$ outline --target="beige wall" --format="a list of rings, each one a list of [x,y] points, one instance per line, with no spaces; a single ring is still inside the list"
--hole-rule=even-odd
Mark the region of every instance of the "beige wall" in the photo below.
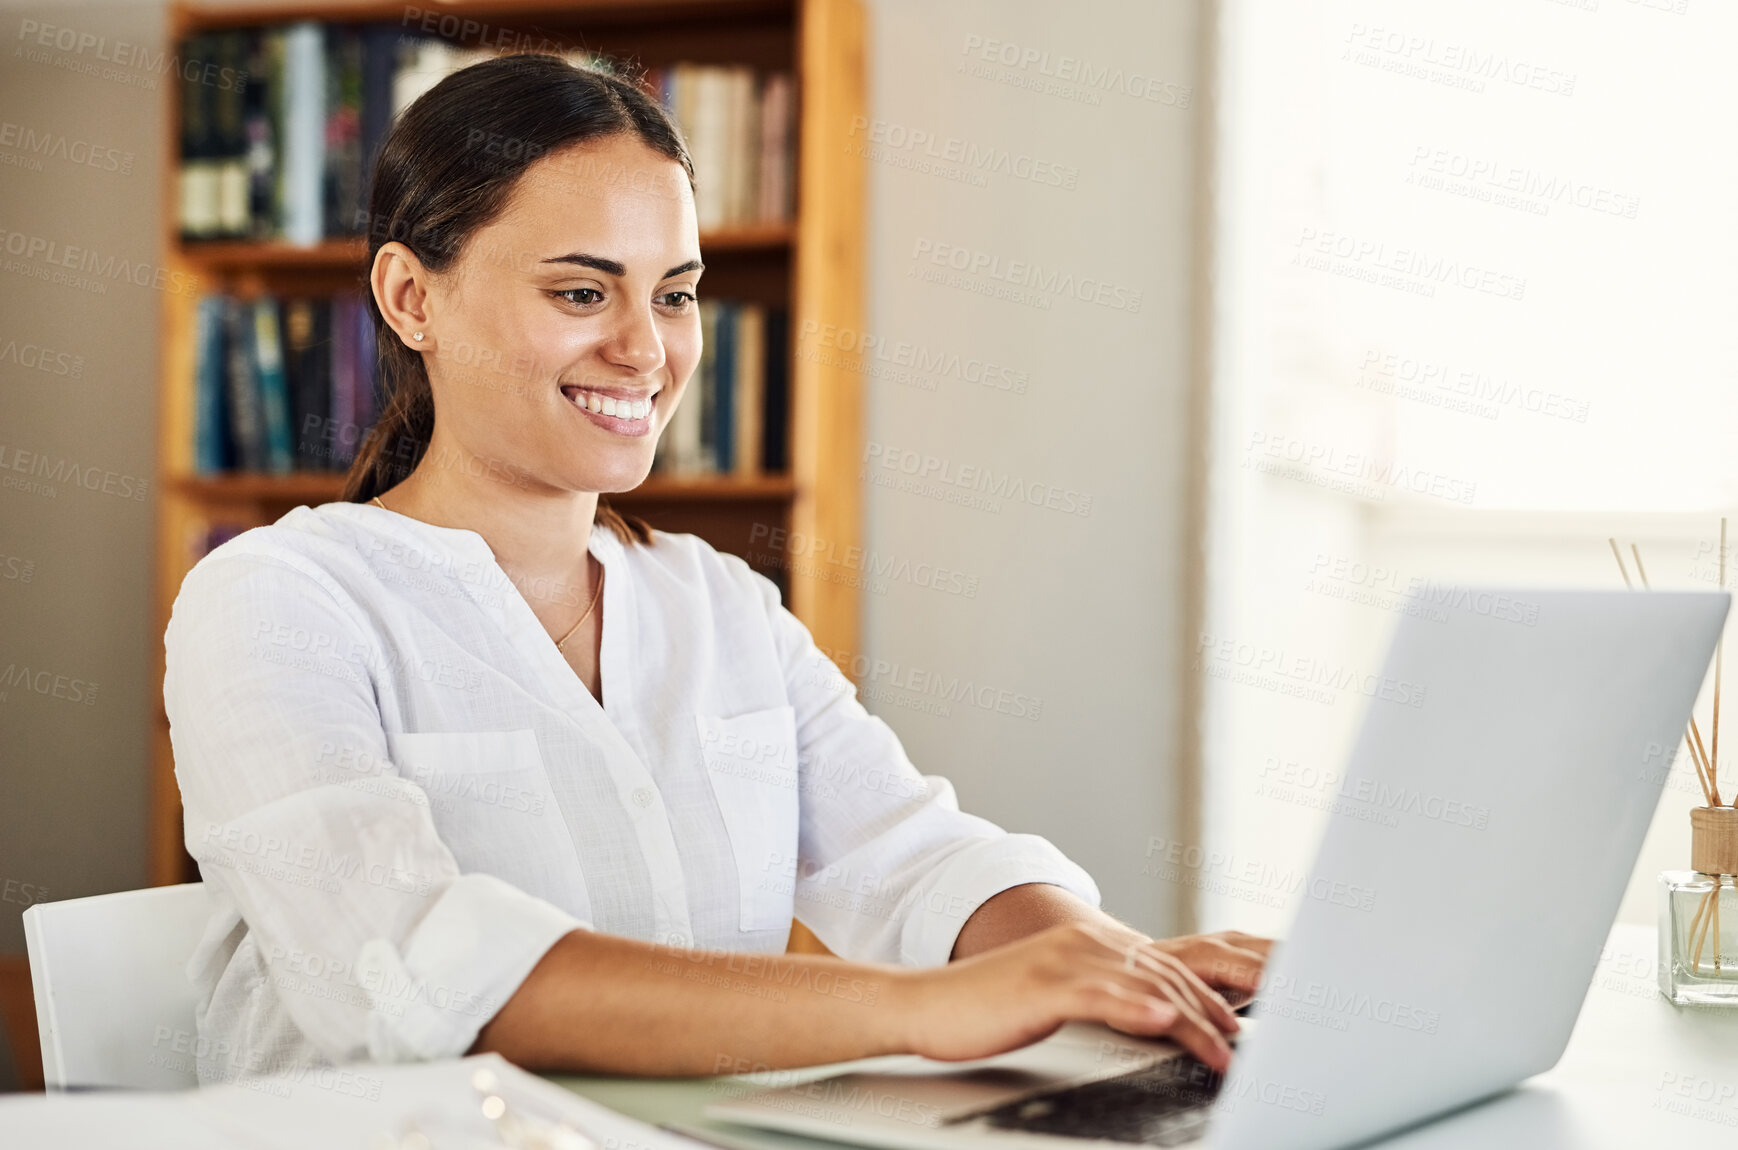
[[[1180,888],[1144,870],[1148,840],[1179,835],[1180,643],[1189,539],[1187,507],[1198,115],[1197,2],[1110,0],[1073,8],[1026,0],[880,0],[875,6],[872,106],[881,120],[839,146],[870,146],[872,244],[868,331],[885,351],[868,365],[868,450],[932,469],[928,479],[961,481],[964,468],[988,468],[993,482],[1052,487],[1092,498],[1089,515],[999,499],[995,511],[951,501],[984,493],[935,481],[914,492],[875,482],[866,487],[870,551],[893,571],[925,564],[962,574],[941,592],[898,577],[865,592],[867,653],[879,663],[864,680],[870,706],[895,726],[919,768],[952,777],[966,809],[1052,839],[1098,878],[1108,909],[1150,930],[1173,926]],[[994,362],[1025,383],[1025,393],[901,365],[901,357]],[[1110,285],[1103,302],[1030,288],[1035,302],[985,294],[1056,274]],[[1123,70],[1122,90],[1075,82],[1044,90],[1064,69]],[[994,690],[979,704],[941,701],[922,687],[959,681]],[[945,244],[966,251],[964,273],[933,260]],[[868,456],[870,473],[886,480],[913,478]],[[1116,308],[1117,292],[1141,293],[1138,310]],[[976,579],[976,594],[951,593]]]
[[[147,68],[105,61],[93,45],[62,52],[19,37],[31,20],[63,27],[118,41],[161,48],[162,9],[138,3],[0,8],[0,255],[0,488],[0,668],[63,676],[60,694],[84,693],[75,681],[96,685],[93,703],[57,697],[53,678],[40,680],[48,694],[0,681],[0,952],[22,951],[21,904],[43,891],[56,900],[144,884],[147,730],[154,694],[150,672],[153,501],[119,494],[154,478],[158,293],[119,277],[90,276],[75,284],[52,283],[49,258],[18,247],[41,241],[155,268],[157,258],[164,77]],[[54,481],[12,468],[34,466],[26,451],[64,478]],[[48,155],[30,152],[22,133],[51,137]],[[75,163],[92,144],[99,148],[97,165]],[[47,349],[49,369],[26,366],[40,356]]]

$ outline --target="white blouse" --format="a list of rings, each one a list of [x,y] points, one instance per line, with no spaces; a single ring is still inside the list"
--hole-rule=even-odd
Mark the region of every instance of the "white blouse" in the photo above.
[[[679,946],[782,952],[794,914],[843,958],[915,965],[945,964],[962,923],[990,896],[1022,882],[1053,882],[1098,905],[1094,880],[1048,842],[960,812],[950,783],[915,770],[890,727],[870,713],[764,577],[693,536],[656,533],[654,545],[624,544],[607,528],[593,528],[590,550],[605,567],[600,705],[576,676],[478,532],[429,524],[371,505],[339,502],[293,510],[212,550],[185,577],[166,632],[165,698],[188,844],[218,908],[188,971],[201,991],[198,1043],[202,1082],[294,1065],[458,1057],[560,935],[579,928]]]

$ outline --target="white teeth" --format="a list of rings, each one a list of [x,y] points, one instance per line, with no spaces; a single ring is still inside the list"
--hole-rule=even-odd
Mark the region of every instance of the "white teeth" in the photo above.
[[[653,405],[651,400],[629,400],[580,391],[574,397],[573,402],[582,409],[626,420],[634,420],[646,418],[650,414]]]

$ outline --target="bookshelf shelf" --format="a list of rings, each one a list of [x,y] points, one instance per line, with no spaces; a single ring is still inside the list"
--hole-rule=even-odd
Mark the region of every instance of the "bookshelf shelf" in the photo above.
[[[314,245],[303,245],[274,241],[186,241],[179,244],[179,254],[183,260],[208,273],[223,273],[241,270],[292,268],[342,269],[354,267],[359,270],[366,254],[366,242],[361,238],[328,240]]]
[[[714,253],[746,251],[775,251],[789,247],[795,239],[794,227],[786,222],[745,226],[702,233],[700,237],[700,246],[703,257]]]
[[[182,241],[178,247],[180,258],[205,274],[224,274],[233,272],[282,269],[361,270],[368,246],[364,238],[331,239],[311,246],[275,241]],[[775,252],[790,248],[795,239],[795,228],[789,223],[772,223],[738,227],[703,233],[700,240],[703,256],[742,252]]]
[[[855,580],[818,562],[783,571],[763,547],[772,528],[824,539],[845,555],[861,538],[857,465],[862,449],[861,378],[845,366],[795,354],[796,333],[813,324],[861,329],[865,226],[864,161],[839,145],[866,110],[865,18],[860,0],[449,0],[425,6],[437,27],[420,28],[419,10],[383,0],[302,0],[222,4],[178,0],[169,9],[168,32],[174,45],[191,36],[299,22],[394,25],[398,35],[472,36],[450,46],[470,49],[485,32],[500,47],[511,29],[523,33],[519,47],[584,48],[651,68],[745,66],[757,76],[789,73],[796,93],[788,124],[795,151],[788,175],[797,212],[791,221],[709,229],[701,234],[701,254],[709,265],[703,295],[785,313],[787,323],[778,361],[785,372],[787,406],[781,468],[774,474],[655,474],[636,490],[610,496],[613,504],[666,530],[694,532],[721,549],[742,555],[782,585],[788,605],[826,650],[857,651],[859,606]],[[166,294],[162,302],[155,626],[151,629],[153,672],[161,683],[163,634],[178,588],[215,526],[249,527],[273,522],[294,506],[339,499],[344,477],[328,471],[202,473],[195,444],[199,319],[197,297]],[[161,250],[166,267],[198,278],[200,291],[314,295],[358,285],[367,248],[363,237],[336,238],[309,245],[232,239],[185,240],[178,220],[182,90],[168,83]],[[182,847],[182,812],[166,724],[158,705],[147,732],[153,748],[148,867],[154,883],[176,883],[198,877]],[[812,949],[799,923],[791,947]]]
[[[338,498],[344,477],[338,474],[310,473],[281,475],[254,473],[229,473],[218,475],[200,475],[176,477],[172,482],[173,491],[183,498],[221,502],[244,500],[265,500],[289,502],[326,502]]]
[[[492,20],[504,25],[526,25],[554,34],[565,32],[571,36],[575,25],[647,25],[662,21],[741,21],[757,18],[790,20],[793,8],[802,7],[802,0],[440,0],[425,10],[437,20],[449,14],[461,19]],[[385,21],[402,24],[414,31],[421,13],[395,0],[242,0],[236,3],[186,3],[180,9],[190,22],[201,28],[228,28],[307,19],[338,22]]]

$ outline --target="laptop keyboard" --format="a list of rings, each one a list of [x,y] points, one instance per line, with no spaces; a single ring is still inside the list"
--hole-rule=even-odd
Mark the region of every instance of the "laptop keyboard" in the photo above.
[[[993,1127],[1057,1136],[1107,1140],[1161,1146],[1179,1146],[1198,1140],[1204,1134],[1210,1108],[1223,1076],[1191,1056],[1182,1055],[1130,1073],[1012,1102],[980,1115]]]

